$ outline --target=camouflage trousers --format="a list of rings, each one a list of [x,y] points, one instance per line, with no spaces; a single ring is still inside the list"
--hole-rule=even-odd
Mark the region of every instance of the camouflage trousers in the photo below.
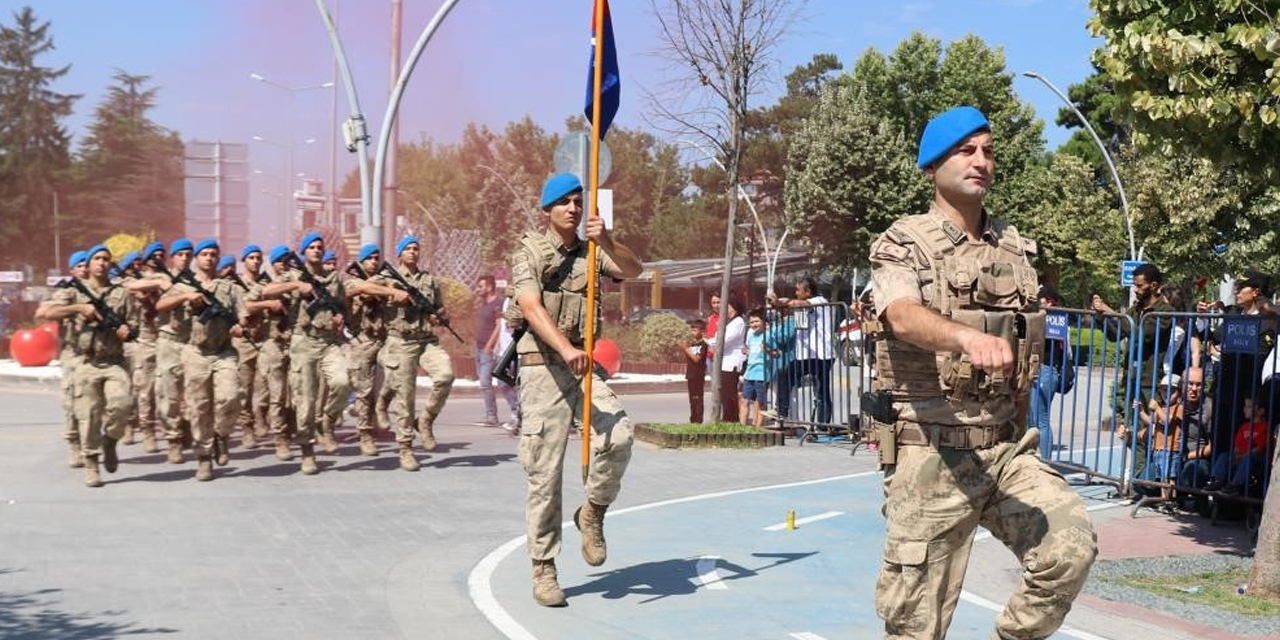
[[[519,386],[523,419],[517,457],[527,473],[526,518],[529,557],[536,560],[554,559],[560,552],[563,516],[562,495],[564,460],[570,429],[582,415],[583,381],[562,364],[519,367]],[[633,441],[632,424],[620,402],[603,378],[597,373],[592,382],[591,457],[585,495],[592,503],[603,506],[612,505],[618,494],[624,473],[630,460]]]
[[[266,394],[265,423],[274,435],[287,434],[291,426],[292,416],[289,379],[289,345],[281,340],[269,339],[263,343],[256,367],[255,390],[260,389]]]
[[[332,433],[332,428],[341,422],[341,414],[350,391],[346,361],[337,337],[314,336],[296,331],[291,340],[289,352],[289,378],[297,422],[296,443],[300,445],[314,444],[319,428]],[[321,386],[322,379],[328,389],[322,393]]]
[[[162,333],[156,344],[156,376],[154,380],[157,406],[156,411],[166,439],[172,441],[182,438],[183,425],[189,421],[183,409],[183,376],[182,351],[185,345],[175,339],[168,338]]]
[[[381,358],[386,374],[385,384],[391,398],[390,406],[395,415],[397,441],[403,443],[413,441],[415,429],[417,367],[421,367],[433,383],[422,414],[431,421],[438,415],[449,395],[454,381],[453,368],[448,354],[440,345],[421,340],[409,340],[396,335],[390,335],[381,353]]]
[[[211,456],[214,452],[214,435],[225,437],[232,433],[240,409],[241,401],[237,355],[235,349],[229,348],[219,353],[209,354],[202,353],[196,346],[185,345],[182,355],[187,412],[192,426],[193,439],[198,456]]]
[[[101,363],[82,361],[76,366],[75,411],[83,454],[87,456],[102,454],[102,436],[117,440],[123,436],[134,405],[130,376],[123,360],[117,362]]]
[[[383,342],[361,335],[348,343],[345,348],[349,367],[349,380],[355,396],[354,402],[357,428],[360,432],[374,429],[375,382],[379,353],[383,347]]]
[[[238,378],[241,400],[236,425],[244,431],[252,431],[265,428],[267,424],[268,391],[265,384],[259,384],[258,369],[260,365],[260,355],[263,345],[244,338],[233,338],[232,343],[238,355]]]
[[[125,344],[125,352],[130,365],[132,385],[136,402],[135,410],[131,419],[136,431],[144,434],[153,432],[156,418],[156,392],[155,383],[157,366],[155,338],[141,338]]]
[[[1038,431],[1030,430],[1017,443],[1002,443],[984,450],[965,451],[927,446],[898,446],[896,465],[886,468],[884,481],[887,530],[884,559],[876,587],[876,610],[885,623],[885,639],[938,640],[944,638],[962,588],[976,526],[982,525],[1015,554],[1023,566],[1022,580],[998,617],[992,639],[1025,640],[1048,638],[1060,625],[1083,586],[1096,555],[1096,537],[1083,502],[1058,474],[1036,457]]]
[[[65,421],[63,436],[67,442],[80,442],[80,433],[77,420],[76,399],[76,369],[81,360],[71,348],[64,348],[59,357],[59,362],[61,370],[61,387],[63,398]]]

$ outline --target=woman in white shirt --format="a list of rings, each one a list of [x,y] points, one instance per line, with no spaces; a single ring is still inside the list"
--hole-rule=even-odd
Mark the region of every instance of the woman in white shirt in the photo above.
[[[739,381],[745,365],[746,356],[743,352],[746,339],[746,324],[741,314],[743,303],[736,297],[730,297],[728,304],[728,322],[722,321],[717,329],[725,332],[724,349],[721,365],[720,382],[721,421],[735,423],[739,422]],[[709,341],[713,349],[715,342]]]

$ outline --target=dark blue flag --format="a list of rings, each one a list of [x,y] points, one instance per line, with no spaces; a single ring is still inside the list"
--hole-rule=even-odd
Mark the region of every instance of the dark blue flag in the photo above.
[[[607,0],[603,4],[604,13],[603,20],[603,54],[601,100],[600,138],[603,139],[619,109],[620,103],[620,75],[610,13]],[[592,46],[589,60],[585,104],[584,112],[589,122],[592,120],[593,110],[594,71],[595,55],[594,39],[598,34],[594,33],[595,18],[593,10],[592,29]]]

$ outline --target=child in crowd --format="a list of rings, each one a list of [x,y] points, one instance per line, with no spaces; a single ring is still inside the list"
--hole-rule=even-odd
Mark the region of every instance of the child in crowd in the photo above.
[[[767,384],[765,354],[765,333],[766,323],[763,309],[753,309],[748,314],[748,324],[749,330],[743,350],[747,357],[747,363],[740,396],[740,420],[743,425],[750,423],[760,427],[763,423],[765,410],[767,405]],[[754,407],[754,419],[749,418]]]
[[[1235,433],[1231,451],[1218,453],[1213,458],[1211,481],[1205,487],[1205,491],[1218,492],[1224,495],[1241,495],[1248,484],[1251,475],[1262,475],[1265,468],[1266,452],[1268,448],[1269,429],[1266,408],[1254,399],[1246,398],[1243,403],[1244,413],[1246,422],[1242,423]]]
[[[706,328],[706,322],[701,319],[689,321],[690,333],[689,339],[679,342],[686,357],[686,379],[690,408],[690,415],[689,422],[694,423],[702,423],[703,419],[704,397],[708,351],[708,347],[703,338]]]

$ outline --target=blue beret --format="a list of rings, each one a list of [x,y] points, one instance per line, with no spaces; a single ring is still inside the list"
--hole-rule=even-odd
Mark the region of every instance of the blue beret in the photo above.
[[[358,255],[358,261],[362,262],[369,258],[372,255],[376,253],[380,253],[380,249],[376,243],[369,243],[362,247]]]
[[[419,240],[415,237],[410,235],[405,237],[398,242],[396,249],[396,255],[398,256],[403,253],[409,244],[420,244]]]
[[[226,255],[221,257],[218,263],[216,270],[221,271],[224,269],[235,265],[235,257],[230,255]]]
[[[583,186],[577,176],[567,173],[561,173],[550,178],[544,185],[542,192],[540,208],[547,209],[556,202],[568,195],[583,190]]]
[[[243,260],[253,253],[263,253],[261,248],[255,244],[248,244],[242,251],[241,256],[241,260]]]
[[[119,263],[122,267],[126,267],[139,260],[139,256],[138,252],[128,252],[124,257]]]
[[[970,106],[959,106],[938,115],[928,122],[921,137],[917,165],[922,169],[934,163],[956,145],[975,132],[989,128],[988,119],[977,109]]]
[[[269,259],[271,263],[279,262],[287,257],[292,252],[288,246],[281,244],[283,245],[278,245],[273,248],[270,254]]]
[[[175,241],[174,241],[170,248],[169,253],[173,254],[183,250],[193,250],[193,245],[191,240],[187,238],[181,238]]]
[[[156,241],[146,247],[140,256],[141,259],[148,260],[157,252],[164,252],[165,248],[162,242]]]
[[[110,249],[104,244],[96,244],[87,251],[85,253],[86,260],[91,260],[97,254],[101,252],[107,253],[109,260],[111,256]]]
[[[68,267],[72,268],[81,263],[87,262],[88,257],[85,251],[78,251],[71,254],[68,263]]]
[[[219,245],[216,239],[212,238],[207,238],[198,242],[194,247],[193,254],[199,255],[198,254],[207,249],[220,249]]]
[[[322,262],[336,261],[336,254],[331,250],[326,250],[322,257]]]
[[[307,247],[317,241],[321,241],[323,244],[323,236],[317,231],[311,231],[304,236],[298,247],[298,252],[300,253],[305,252]]]

